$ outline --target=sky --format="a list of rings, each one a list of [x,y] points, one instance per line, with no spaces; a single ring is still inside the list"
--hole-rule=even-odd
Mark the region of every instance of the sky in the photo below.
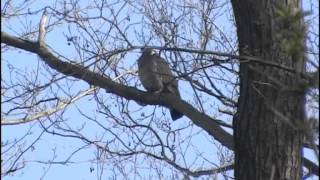
[[[75,154],[71,159],[76,163],[68,165],[61,165],[57,164],[49,166],[44,166],[36,162],[39,160],[50,160],[48,154],[57,154],[57,159],[62,160],[66,159],[73,152],[84,145],[81,141],[70,138],[62,138],[58,136],[54,136],[44,133],[39,123],[37,121],[20,125],[2,127],[2,142],[22,137],[27,133],[27,139],[29,143],[38,138],[41,133],[40,139],[35,146],[28,151],[24,157],[28,163],[24,169],[12,175],[4,177],[5,180],[34,179],[42,179],[46,180],[61,179],[79,179],[83,180],[96,179],[99,173],[96,163],[89,161],[94,158],[97,151],[93,146],[84,148]],[[107,122],[101,114],[97,113],[96,108],[93,104],[93,99],[87,97],[78,101],[67,109],[65,115],[67,119],[67,124],[71,126],[75,129],[80,129],[85,122],[85,127],[80,132],[93,139],[103,138],[104,135],[101,134],[102,129],[97,129],[96,124],[79,115],[78,109],[89,115],[98,117],[103,122]],[[9,69],[8,64],[10,64],[18,69],[14,74],[20,74],[24,75],[23,72],[33,70],[37,67],[43,64],[36,55],[20,51],[10,52],[2,54],[1,69],[3,79],[9,79]],[[47,43],[56,51],[72,59],[75,55],[74,49],[68,45],[66,40],[63,34],[67,34],[70,27],[63,24],[49,33],[46,38]],[[180,136],[192,134],[195,134],[192,143],[205,153],[212,157],[211,161],[219,161],[216,156],[217,150],[209,138],[205,133],[197,133],[201,130],[195,126]],[[5,25],[6,22],[2,22],[2,30],[15,36],[16,32],[22,32],[24,27],[21,26],[21,19],[10,20],[11,25],[16,29],[8,29]],[[125,63],[132,67],[140,54],[136,51],[127,56]],[[189,123],[188,119],[185,117],[174,123],[171,123],[173,129],[181,127]],[[76,82],[70,86],[75,90],[86,89],[90,86],[83,82]],[[305,149],[304,154],[315,162],[314,152]],[[102,177],[107,177],[107,179],[115,179],[110,169],[107,169]],[[28,20],[35,25],[39,22],[41,13]],[[190,88],[182,88],[183,97],[190,97]],[[46,6],[40,3],[32,6],[35,9]],[[153,106],[146,106],[146,112],[153,110]],[[141,163],[141,166],[147,166],[150,164],[145,164]],[[95,169],[93,172],[90,172],[91,167]],[[47,76],[42,76],[44,82]],[[44,3],[50,3],[47,1],[40,1]],[[139,108],[132,104],[133,108]],[[58,93],[64,95],[60,90]],[[187,86],[182,83],[182,87]],[[139,89],[144,89],[140,85]],[[5,109],[10,107],[1,107]],[[221,24],[225,23],[221,20]],[[60,87],[52,87],[57,89]],[[49,125],[45,121],[44,124]],[[106,136],[110,136],[106,132]],[[205,143],[202,142],[205,138]],[[147,178],[147,171],[145,169]]]

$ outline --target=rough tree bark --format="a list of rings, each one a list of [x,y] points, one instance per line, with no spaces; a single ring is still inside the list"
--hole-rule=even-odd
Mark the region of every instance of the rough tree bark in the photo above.
[[[238,180],[247,180],[252,179],[259,180],[263,179],[290,180],[297,180],[302,178],[302,150],[303,134],[299,129],[299,123],[301,126],[305,116],[304,108],[305,100],[305,95],[304,90],[293,90],[292,87],[297,87],[297,74],[284,71],[276,68],[247,63],[243,59],[240,66],[240,95],[238,103],[238,112],[234,119],[235,162],[235,178]],[[278,34],[285,28],[280,21],[277,21],[277,8],[282,7],[291,7],[290,11],[295,12],[300,8],[300,0],[263,0],[259,1],[253,0],[231,0],[234,11],[237,27],[240,55],[249,55],[263,58],[267,61],[270,61],[293,68],[300,72],[304,71],[304,65],[303,58],[283,52]]]

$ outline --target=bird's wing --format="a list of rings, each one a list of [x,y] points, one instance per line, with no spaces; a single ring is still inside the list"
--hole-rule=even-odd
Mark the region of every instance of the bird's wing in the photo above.
[[[179,95],[178,86],[178,82],[177,80],[171,71],[171,70],[168,63],[162,58],[158,56],[154,55],[153,54],[154,58],[153,58],[156,63],[157,72],[158,72],[165,87],[168,91],[174,94]]]

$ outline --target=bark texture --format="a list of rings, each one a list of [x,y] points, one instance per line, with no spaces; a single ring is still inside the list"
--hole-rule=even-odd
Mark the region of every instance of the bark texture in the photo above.
[[[303,90],[291,89],[296,86],[296,75],[274,67],[249,63],[242,59],[240,66],[240,95],[238,103],[238,112],[234,119],[235,163],[235,178],[238,180],[247,180],[251,179],[258,180],[266,179],[283,180],[297,180],[302,178],[302,150],[303,134],[298,128],[302,123],[305,115],[304,112],[305,96]],[[300,2],[295,0],[263,0],[259,1],[253,0],[231,0],[234,11],[237,27],[240,55],[246,55],[259,57],[300,71],[304,71],[303,62],[303,58],[283,52],[279,37],[284,27],[281,21],[277,20],[277,7],[290,6],[292,11],[297,11]]]

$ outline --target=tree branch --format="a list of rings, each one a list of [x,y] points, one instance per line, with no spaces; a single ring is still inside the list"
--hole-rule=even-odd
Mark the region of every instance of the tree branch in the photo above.
[[[21,39],[10,35],[4,32],[1,32],[1,43],[31,52],[32,52],[40,56],[45,63],[52,68],[66,75],[81,79],[92,85],[98,86],[105,89],[109,92],[127,99],[141,102],[152,105],[161,105],[167,107],[173,107],[192,120],[195,125],[199,126],[223,145],[232,150],[234,149],[233,137],[227,132],[220,127],[218,122],[205,114],[201,113],[192,106],[186,102],[173,95],[165,93],[163,94],[157,95],[145,92],[132,87],[126,86],[113,81],[109,78],[93,72],[87,69],[82,66],[62,61],[51,53],[46,47],[41,45],[36,42]],[[319,174],[317,165],[305,158],[304,159],[304,165],[315,174]]]
[[[44,41],[45,39],[46,29],[45,27],[47,23],[48,19],[48,15],[46,9],[45,9],[42,15],[39,25],[39,30],[38,41],[39,43],[43,43],[46,41]]]
[[[308,87],[311,88],[319,88],[319,69],[315,72],[313,72],[307,73],[308,81],[309,79]]]
[[[82,66],[65,62],[61,60],[52,54],[46,47],[41,45],[36,42],[21,39],[17,37],[12,36],[4,32],[1,32],[1,42],[14,47],[22,49],[27,51],[32,52],[40,56],[45,63],[52,68],[66,75],[74,77],[78,79],[82,79],[91,85],[98,86],[105,89],[109,92],[125,98],[129,100],[133,100],[141,102],[152,105],[161,105],[167,107],[173,107],[191,119],[195,125],[199,126],[221,143],[223,145],[230,149],[233,149],[233,137],[219,126],[220,124],[216,121],[210,117],[198,111],[192,106],[186,102],[175,96],[170,94],[165,93],[160,95],[151,94],[137,89],[133,87],[126,86],[113,81],[109,78],[93,72],[87,69]]]

